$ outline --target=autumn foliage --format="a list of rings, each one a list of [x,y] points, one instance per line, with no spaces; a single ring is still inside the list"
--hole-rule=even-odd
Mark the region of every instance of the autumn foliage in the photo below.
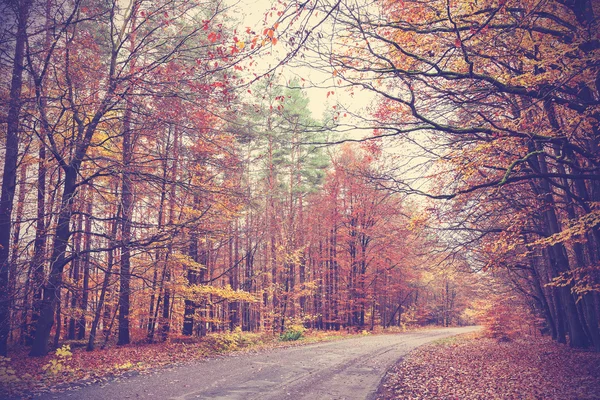
[[[4,169],[0,213],[0,356],[23,345],[32,356],[44,356],[70,340],[87,348],[181,340],[191,337],[225,337],[224,347],[232,346],[241,331],[267,333],[286,340],[299,339],[306,329],[356,331],[482,322],[492,338],[513,339],[522,330],[540,330],[573,347],[600,349],[599,73],[598,3],[590,1],[381,1],[359,7],[349,1],[274,3],[259,27],[237,28],[220,1],[140,0],[96,3],[80,0],[64,3],[23,0],[8,3],[2,46],[3,64],[0,115]],[[327,108],[322,116],[311,115],[304,79],[274,72],[295,64],[324,74],[321,101]],[[366,92],[374,99],[365,111],[350,110],[353,97]],[[279,48],[285,54],[274,67],[260,56],[277,57]]]
[[[442,200],[434,203],[432,217],[452,250],[468,259],[472,269],[500,277],[534,312],[545,320],[546,328],[557,341],[576,347],[600,347],[598,296],[599,227],[598,222],[598,140],[599,124],[598,3],[591,1],[430,1],[422,2],[379,2],[361,13],[345,2],[327,3],[318,10],[336,9],[332,17],[339,30],[320,33],[333,43],[331,52],[318,66],[333,73],[335,85],[348,88],[350,96],[362,89],[370,92],[379,100],[374,110],[375,119],[364,118],[360,126],[373,128],[378,141],[385,139],[392,146],[406,146],[413,161],[399,159],[394,166],[374,177],[392,191]],[[312,46],[310,54],[322,52],[317,46]],[[414,177],[418,170],[422,180]]]
[[[173,0],[91,3],[82,0],[67,4],[26,0],[8,4],[5,50],[17,54],[12,64],[15,79],[2,78],[11,102],[1,109],[7,122],[3,190],[1,255],[0,354],[6,355],[9,347],[26,346],[32,356],[44,356],[67,342],[84,344],[88,352],[100,347],[159,341],[243,330],[297,339],[306,328],[357,331],[422,324],[462,324],[459,279],[430,270],[439,262],[426,254],[432,236],[424,231],[422,210],[371,179],[387,162],[377,147],[370,144],[325,149],[315,143],[324,140],[341,115],[340,111],[319,120],[308,111],[308,99],[296,78],[285,88],[273,73],[254,74],[255,56],[278,44],[285,28],[280,21],[289,9],[276,13],[276,22],[266,17],[264,29],[236,29],[219,2]]]

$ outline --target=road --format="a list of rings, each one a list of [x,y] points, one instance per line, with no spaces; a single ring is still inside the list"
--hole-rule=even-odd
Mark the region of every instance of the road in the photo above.
[[[92,385],[62,393],[49,393],[35,399],[77,399],[94,400],[117,399],[158,399],[162,400],[217,399],[263,400],[278,399],[338,399],[374,399],[378,386],[386,371],[407,353],[419,346],[438,339],[479,329],[475,327],[448,328],[401,334],[373,335],[297,347],[277,349],[256,354],[242,354],[201,361],[165,369],[157,370],[153,373],[124,378],[112,382]]]

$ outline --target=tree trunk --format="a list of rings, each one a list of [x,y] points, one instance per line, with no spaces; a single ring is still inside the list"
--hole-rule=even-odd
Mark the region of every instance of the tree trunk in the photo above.
[[[20,167],[19,176],[19,191],[13,229],[12,248],[12,252],[9,263],[10,268],[9,273],[9,289],[8,293],[14,294],[9,299],[9,307],[12,312],[12,316],[9,317],[10,323],[10,331],[9,340],[13,340],[13,326],[16,322],[17,310],[15,306],[15,297],[17,286],[17,261],[20,253],[19,248],[21,225],[23,218],[23,214],[26,191],[27,164],[23,162]],[[25,299],[22,308],[26,309],[28,306]],[[25,289],[25,297],[27,297],[27,289]]]
[[[558,289],[563,304],[568,326],[570,342],[569,343],[571,347],[587,347],[588,343],[583,327],[579,319],[575,302],[571,294],[570,287],[563,287]],[[554,210],[555,204],[549,184],[546,180],[542,180],[541,184],[545,195],[545,199],[549,207],[544,214],[546,219],[547,226],[550,234],[560,233],[558,219]],[[562,272],[569,270],[569,263],[563,243],[558,243],[550,246],[549,251],[554,254],[552,265],[554,276],[558,276]],[[540,167],[540,171],[544,174],[549,174],[544,156],[538,158]]]
[[[80,278],[80,267],[81,261],[79,255],[81,248],[81,232],[83,224],[83,218],[82,214],[76,215],[76,229],[77,233],[73,235],[74,248],[76,258],[71,262],[72,276],[72,286],[70,306],[71,310],[69,319],[68,330],[68,340],[74,340],[76,336],[76,329],[78,320],[77,316],[73,315],[73,311],[79,308],[80,302],[79,284]],[[67,299],[65,304],[69,305],[69,300]]]
[[[83,282],[81,304],[80,303],[81,315],[78,324],[77,339],[81,340],[85,339],[86,321],[86,316],[88,307],[89,297],[90,264],[91,234],[91,220],[93,193],[89,191],[89,197],[87,200],[84,231],[83,246],[84,254],[82,258],[83,276]]]
[[[194,301],[186,298],[184,301],[184,318],[182,334],[190,337],[193,333],[194,323],[194,317],[196,306]],[[194,262],[199,262],[198,241],[198,235],[196,230],[193,230],[190,234],[189,255]],[[188,285],[197,285],[198,273],[197,269],[189,268],[187,272],[187,281]],[[194,201],[194,205],[199,204],[199,198],[195,195]]]
[[[65,265],[68,261],[65,256],[70,235],[70,223],[72,212],[72,205],[77,187],[75,183],[78,169],[68,165],[65,169],[64,188],[63,194],[61,200],[61,205],[54,240],[51,261],[50,273],[48,279],[48,283],[44,286],[43,297],[41,302],[40,315],[36,325],[36,333],[30,354],[32,356],[42,356],[47,354],[48,350],[48,341],[54,321],[55,312],[59,297],[62,284],[62,274]]]
[[[6,356],[8,343],[11,293],[9,293],[9,265],[11,218],[15,191],[17,171],[19,118],[21,106],[21,93],[25,44],[27,37],[26,29],[31,0],[24,0],[18,3],[17,27],[15,47],[9,101],[2,184],[0,199],[0,356]]]
[[[131,136],[131,116],[132,112],[130,103],[128,104],[124,114],[123,125],[123,150],[122,194],[121,198],[122,210],[122,220],[121,224],[122,240],[122,244],[121,265],[119,278],[120,282],[119,297],[118,338],[117,345],[124,345],[130,343],[130,333],[129,329],[130,325],[129,317],[130,311],[130,249],[133,200],[131,174],[132,149]]]
[[[37,212],[36,227],[34,243],[34,251],[30,266],[32,278],[32,290],[33,294],[31,324],[28,325],[25,343],[32,346],[32,341],[35,334],[35,327],[39,318],[42,296],[42,289],[45,276],[44,265],[44,261],[46,250],[46,237],[45,210],[46,204],[45,200],[46,192],[46,150],[44,145],[40,144],[39,154],[37,186]]]
[[[103,306],[105,301],[107,290],[110,283],[110,279],[114,263],[113,256],[113,250],[111,249],[108,254],[107,267],[102,285],[101,291],[93,321],[90,330],[88,344],[86,350],[89,351],[93,351],[95,347],[95,340],[97,328],[99,324]],[[111,239],[109,242],[109,248],[114,245],[119,224],[118,223],[120,212],[120,205],[116,212],[111,231]]]

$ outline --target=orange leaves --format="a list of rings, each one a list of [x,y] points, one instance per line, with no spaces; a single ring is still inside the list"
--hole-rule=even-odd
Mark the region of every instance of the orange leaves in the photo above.
[[[279,25],[277,22],[272,28],[266,28],[263,30],[262,37],[263,37],[260,43],[260,46],[264,46],[266,43],[270,43],[275,46],[278,42],[278,39],[275,35],[275,31]],[[255,34],[250,40],[249,38],[250,45],[250,49],[253,50],[259,45],[260,35],[256,35],[254,31],[250,27],[246,27],[245,34]],[[236,43],[237,51],[233,52],[241,51],[245,47],[245,43],[242,41],[238,41],[237,38],[233,38]]]
[[[271,39],[274,37],[274,30],[267,28],[263,31],[263,34]]]
[[[266,36],[262,43],[270,42],[274,45],[276,45],[278,41],[278,40],[275,36],[275,30],[277,29],[278,23],[276,23],[273,27],[272,29],[268,28],[264,28],[263,35]]]

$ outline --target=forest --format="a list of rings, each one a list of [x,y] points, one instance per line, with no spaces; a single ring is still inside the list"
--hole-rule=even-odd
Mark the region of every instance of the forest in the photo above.
[[[199,337],[236,330],[282,334],[296,325],[308,329],[356,332],[430,325],[450,326],[480,323],[502,336],[518,329],[541,332],[573,348],[600,349],[600,3],[592,0],[301,0],[250,3],[216,0],[4,0],[0,6],[0,126],[2,177],[0,212],[0,357],[23,345],[31,356],[44,356],[66,341],[83,341],[88,350],[109,345],[162,342],[188,336]]]

